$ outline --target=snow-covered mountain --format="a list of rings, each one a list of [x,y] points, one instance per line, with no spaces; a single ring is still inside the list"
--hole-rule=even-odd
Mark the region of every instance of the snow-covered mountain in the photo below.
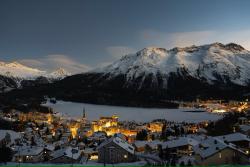
[[[136,81],[139,90],[144,84],[146,79],[150,76],[151,80],[149,84],[156,86],[162,86],[166,88],[168,87],[168,81],[171,74],[176,74],[182,76],[189,76],[201,80],[210,84],[219,83],[217,82],[224,83],[232,82],[233,84],[245,86],[249,84],[250,76],[250,51],[245,50],[242,46],[232,43],[225,45],[218,43],[213,43],[213,44],[198,46],[193,46],[182,48],[174,48],[170,50],[167,50],[163,48],[145,48],[135,54],[127,55],[123,57],[119,60],[108,66],[92,71],[92,73],[99,73],[109,79],[121,75],[125,76],[126,80],[123,84],[128,85]],[[159,78],[161,78],[161,83],[159,83]]]
[[[46,72],[33,68],[28,67],[21,64],[17,62],[6,63],[4,62],[0,62],[0,75],[8,77],[21,78],[29,79],[30,78],[34,78],[40,76],[46,75]]]
[[[47,75],[48,78],[50,78],[54,79],[52,78],[57,79],[62,79],[66,77],[71,75],[72,74],[66,71],[66,70],[62,68],[58,68],[58,69],[52,72]]]
[[[134,54],[125,55],[122,58],[107,66],[90,71],[86,73],[70,76],[56,83],[50,88],[48,92],[60,98],[68,100],[105,104],[112,104],[135,105],[140,103],[147,104],[148,101],[160,102],[165,99],[178,99],[189,100],[198,98],[243,98],[244,94],[250,92],[250,52],[239,45],[232,43],[224,45],[220,43],[214,43],[212,44],[197,46],[193,46],[182,48],[174,48],[169,50],[162,48],[157,48],[151,47],[143,49]]]
[[[100,104],[138,106],[161,107],[159,106],[176,107],[175,104],[166,102],[166,100],[194,100],[197,98],[208,99],[212,98],[229,99],[237,99],[250,98],[249,94],[250,90],[250,52],[239,45],[232,43],[224,45],[220,43],[214,43],[212,44],[197,46],[193,46],[182,48],[174,48],[169,50],[162,48],[145,48],[134,54],[126,55],[108,66],[100,68],[84,73],[70,76],[56,82],[42,86],[33,82],[22,82],[28,87],[22,92],[18,92],[20,98],[33,97],[39,96],[43,97],[46,95],[64,100]],[[38,83],[49,83],[43,78],[39,78]],[[64,73],[63,70],[59,70],[59,74]]]
[[[21,64],[17,62],[6,63],[4,62],[0,62],[0,88],[4,88],[2,87],[9,88],[16,88],[21,86],[21,82],[25,80],[35,80],[40,77],[42,77],[46,78],[50,81],[59,80],[64,78],[65,77],[71,75],[67,71],[61,68],[58,69],[52,72],[51,73],[34,68],[29,67]]]

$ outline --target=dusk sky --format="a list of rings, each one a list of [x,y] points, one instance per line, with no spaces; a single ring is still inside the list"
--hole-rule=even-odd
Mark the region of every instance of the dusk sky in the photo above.
[[[101,66],[108,64],[126,54],[135,52],[143,48],[151,46],[162,47],[169,49],[177,46],[182,47],[195,44],[196,45],[218,42],[226,43],[233,42],[237,43],[250,50],[250,0],[211,0],[207,1],[195,0],[97,0],[0,0],[0,61],[17,61],[29,66],[47,70],[52,70],[59,67],[62,67],[71,72],[75,73],[82,72]]]

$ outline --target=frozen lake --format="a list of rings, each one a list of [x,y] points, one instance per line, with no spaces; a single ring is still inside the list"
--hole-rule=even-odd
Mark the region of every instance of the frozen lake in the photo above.
[[[81,103],[58,101],[54,104],[48,102],[43,105],[53,108],[55,112],[60,113],[66,117],[77,118],[81,117],[84,106],[87,114],[86,115],[89,120],[96,120],[100,118],[98,117],[105,116],[110,116],[116,113],[119,117],[119,120],[127,120],[131,121],[133,120],[143,122],[151,121],[155,119],[165,119],[171,121],[183,122],[181,121],[190,122],[199,122],[207,120],[217,120],[221,118],[221,116],[207,112],[183,112],[189,110],[198,110],[196,109],[172,109],[150,108],[146,108],[126,107],[116,106],[100,105]]]

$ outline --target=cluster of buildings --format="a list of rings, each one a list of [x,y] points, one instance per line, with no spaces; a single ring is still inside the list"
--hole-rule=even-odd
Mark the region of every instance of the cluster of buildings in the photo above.
[[[246,101],[229,101],[225,102],[221,100],[208,100],[202,101],[198,99],[194,102],[178,102],[180,105],[180,107],[201,108],[205,109],[207,111],[215,113],[222,114],[228,112],[240,112],[244,111],[250,107],[248,99],[244,100]]]
[[[54,163],[81,164],[96,163],[96,165],[108,164],[125,163],[144,162],[143,164],[157,165],[170,164],[216,165],[227,164],[250,164],[250,123],[248,117],[240,117],[238,124],[239,130],[223,136],[208,136],[206,130],[207,122],[189,124],[185,123],[167,122],[163,120],[157,120],[147,123],[131,122],[127,121],[119,122],[118,115],[113,115],[109,117],[102,117],[98,120],[92,122],[88,120],[84,108],[82,117],[77,120],[63,118],[58,115],[50,113],[46,114],[42,113],[24,113],[16,112],[5,114],[1,114],[1,118],[11,121],[19,121],[24,125],[24,129],[20,132],[16,132],[12,130],[0,130],[0,148],[4,146],[11,148],[13,155],[12,161],[18,163]],[[145,131],[145,138],[138,138],[138,133]]]

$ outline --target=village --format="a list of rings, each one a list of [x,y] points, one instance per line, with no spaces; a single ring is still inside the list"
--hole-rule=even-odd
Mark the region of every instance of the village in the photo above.
[[[20,122],[13,130],[0,130],[0,148],[9,149],[9,156],[8,163],[21,164],[31,163],[54,164],[77,164],[88,165],[92,164],[96,165],[121,164],[132,164],[141,166],[146,165],[185,165],[189,166],[196,165],[208,165],[237,164],[250,164],[250,116],[248,112],[248,105],[241,103],[238,108],[243,109],[225,113],[225,119],[231,119],[229,115],[227,118],[227,113],[231,113],[235,121],[232,126],[227,132],[227,134],[219,135],[216,122],[206,121],[197,123],[175,122],[167,121],[163,119],[154,120],[150,122],[119,121],[119,115],[102,116],[97,120],[89,121],[84,107],[82,111],[82,117],[75,119],[63,117],[57,113],[52,112],[48,113],[43,113],[34,111],[25,113],[16,110],[6,113],[1,112],[1,119],[11,122]],[[223,108],[214,108],[214,110],[222,110]]]

